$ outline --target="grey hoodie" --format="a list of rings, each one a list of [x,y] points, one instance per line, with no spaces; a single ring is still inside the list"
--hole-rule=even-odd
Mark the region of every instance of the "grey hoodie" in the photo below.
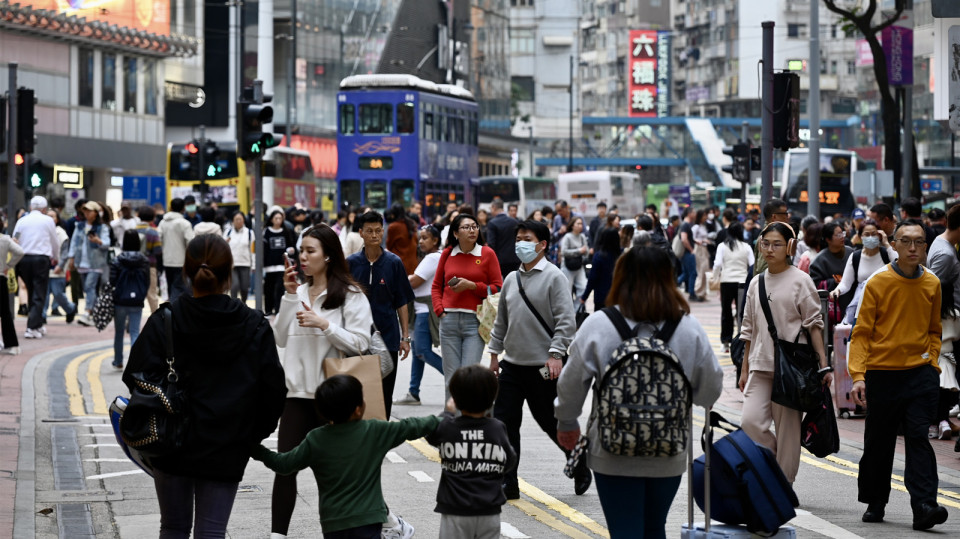
[[[176,268],[183,266],[185,259],[185,252],[187,244],[194,238],[195,234],[192,225],[178,212],[169,211],[165,213],[158,228],[163,244],[163,258],[164,266]]]

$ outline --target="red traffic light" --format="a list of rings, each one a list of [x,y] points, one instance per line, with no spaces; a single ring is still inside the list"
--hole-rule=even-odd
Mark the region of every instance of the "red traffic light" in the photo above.
[[[19,166],[24,164],[25,160],[24,161],[24,156],[21,154],[17,153],[14,157],[14,161],[15,165]]]
[[[635,168],[637,170],[642,170],[642,165],[636,165]]]
[[[188,153],[192,154],[196,154],[199,153],[199,149],[197,145],[193,142],[189,142],[185,147]]]

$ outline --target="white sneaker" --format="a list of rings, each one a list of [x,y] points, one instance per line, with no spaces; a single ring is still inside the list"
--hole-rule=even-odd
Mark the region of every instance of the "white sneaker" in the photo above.
[[[393,405],[402,405],[417,406],[422,404],[419,398],[415,397],[410,393],[408,392],[403,399],[393,401]]]
[[[948,421],[944,420],[939,423],[938,429],[939,433],[938,439],[943,440],[950,440],[952,436],[952,430]]]
[[[948,415],[953,417],[957,417],[960,416],[960,405],[956,405],[949,411]]]
[[[45,325],[43,325],[37,330],[35,331],[39,331],[40,334],[44,336],[47,334],[47,329]]]
[[[36,330],[28,328],[25,332],[25,338],[30,339],[38,339],[43,337],[42,332],[41,334],[39,330]]]
[[[86,327],[90,327],[94,325],[90,318],[88,314],[83,314],[77,318],[77,323],[81,325]]]
[[[410,539],[414,537],[415,531],[414,527],[399,516],[400,515],[395,515],[398,524],[391,528],[385,527],[382,529],[381,536],[382,539]]]
[[[4,348],[0,350],[0,354],[11,355],[18,355],[22,352],[19,346],[12,346],[14,347]]]

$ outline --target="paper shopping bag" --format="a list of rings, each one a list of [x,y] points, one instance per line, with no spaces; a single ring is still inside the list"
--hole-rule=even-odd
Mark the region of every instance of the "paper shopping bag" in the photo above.
[[[366,406],[363,419],[376,419],[387,420],[386,416],[379,356],[375,355],[367,355],[343,357],[329,357],[324,359],[323,364],[324,375],[328,378],[338,374],[349,374],[358,379],[362,384],[364,401]]]

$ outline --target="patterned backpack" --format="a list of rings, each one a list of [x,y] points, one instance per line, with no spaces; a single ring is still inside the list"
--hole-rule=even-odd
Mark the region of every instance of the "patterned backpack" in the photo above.
[[[691,429],[692,393],[691,385],[676,355],[667,345],[680,322],[666,322],[652,337],[642,338],[637,337],[640,324],[631,331],[623,315],[615,308],[602,309],[617,329],[623,341],[614,352],[595,388],[594,419],[597,423],[602,448],[613,455],[641,457],[668,457],[680,455],[686,450]]]

